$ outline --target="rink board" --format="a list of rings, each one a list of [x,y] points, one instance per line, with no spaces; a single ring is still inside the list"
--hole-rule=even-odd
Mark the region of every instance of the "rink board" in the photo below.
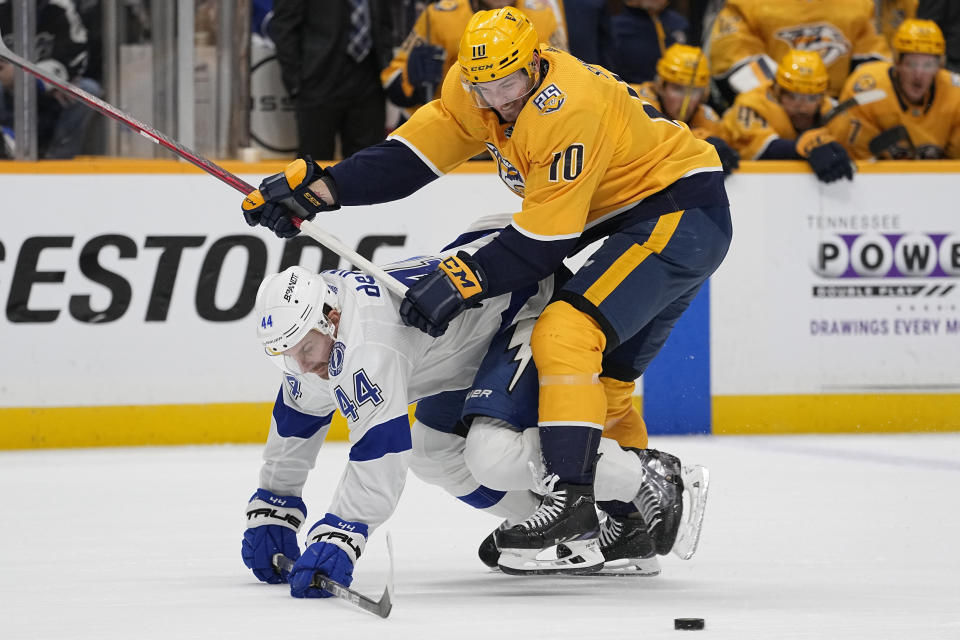
[[[0,324],[5,346],[0,381],[0,448],[262,441],[278,383],[276,370],[260,355],[249,318],[257,285],[263,275],[298,261],[311,268],[348,266],[305,238],[286,243],[243,223],[236,191],[182,162],[102,160],[30,164],[0,163],[5,225],[0,233],[0,288],[5,304]],[[652,433],[760,433],[960,430],[960,370],[955,364],[960,345],[960,230],[954,205],[960,162],[892,163],[862,167],[854,182],[823,187],[798,162],[749,163],[727,182],[734,215],[734,241],[726,261],[684,317],[641,383],[643,409]],[[502,186],[490,163],[472,163],[400,202],[333,213],[323,218],[329,230],[363,254],[381,263],[438,249],[476,217],[519,208],[520,200]],[[253,183],[282,164],[227,164],[226,168]],[[332,436],[346,438],[342,421]]]

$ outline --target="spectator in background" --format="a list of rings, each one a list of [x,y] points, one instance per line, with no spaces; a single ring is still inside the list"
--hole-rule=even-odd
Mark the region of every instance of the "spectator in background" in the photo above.
[[[739,154],[724,140],[729,135],[716,112],[705,103],[710,77],[708,65],[702,49],[682,44],[674,44],[669,47],[656,65],[657,74],[654,80],[634,87],[642,97],[670,119],[681,121],[687,124],[695,136],[713,144],[720,158],[725,174],[729,174],[739,166]]]
[[[610,29],[610,20],[611,14],[609,6],[613,1],[619,4],[620,0],[564,0],[565,17],[568,28],[569,53],[586,62],[600,65],[612,70],[612,45]]]
[[[884,99],[854,107],[834,120],[830,127],[831,133],[844,143],[855,158],[916,159],[960,158],[960,77],[942,68],[945,48],[944,38],[938,26],[932,20],[905,20],[893,36],[894,64],[878,62],[860,66],[848,80],[840,97],[844,99],[866,90],[881,89],[887,94]]]
[[[956,0],[920,0],[917,11],[916,18],[931,20],[938,24],[945,38],[945,54],[946,58],[945,65],[948,70],[960,73],[960,3]]]
[[[790,50],[780,61],[773,84],[766,84],[737,96],[733,106],[724,113],[723,120],[729,132],[733,145],[743,157],[756,160],[806,159],[819,180],[829,183],[844,177],[852,181],[853,167],[848,153],[823,127],[823,119],[835,103],[826,96],[829,83],[828,72],[819,54],[808,51]]]
[[[915,18],[919,0],[874,0],[876,7],[876,24],[877,30],[884,38],[890,44],[896,30],[904,20]]]
[[[828,96],[837,96],[852,68],[863,62],[889,59],[890,51],[886,41],[877,32],[875,24],[875,7],[872,0],[727,0],[712,27],[708,52],[712,72],[720,94],[719,101],[727,105],[738,95],[773,79],[777,61],[792,49],[818,52],[829,73]]]
[[[656,74],[656,63],[671,44],[686,42],[686,34],[689,24],[682,15],[668,7],[668,0],[622,0],[622,4],[611,18],[611,31],[613,42],[612,69],[627,83],[641,83],[653,80]]]
[[[418,107],[437,97],[445,74],[456,63],[460,39],[467,24],[476,11],[516,6],[528,17],[543,40],[558,48],[566,48],[561,38],[564,31],[558,28],[557,17],[548,3],[538,0],[443,0],[431,4],[421,13],[412,30],[391,62],[381,73],[381,80],[391,102],[411,113]]]
[[[69,82],[95,95],[101,95],[101,87],[97,82],[84,76],[88,59],[87,44],[87,32],[72,0],[38,0],[36,7],[36,28],[33,57],[37,65],[56,78]],[[38,151],[40,157],[50,159],[72,158],[80,153],[90,121],[95,113],[80,102],[72,99],[51,86],[40,83],[38,87]],[[0,85],[0,123],[5,127],[12,127],[12,75],[6,70],[10,80]],[[7,45],[13,47],[12,5],[6,0],[0,0],[0,29]],[[4,135],[8,145],[16,145],[11,129]]]
[[[391,54],[388,0],[328,0],[324,2],[297,0],[275,0],[273,18],[267,27],[274,43],[284,85],[295,104],[298,135],[298,156],[310,155],[319,159],[334,159],[338,135],[343,157],[384,140],[385,98],[378,75]]]

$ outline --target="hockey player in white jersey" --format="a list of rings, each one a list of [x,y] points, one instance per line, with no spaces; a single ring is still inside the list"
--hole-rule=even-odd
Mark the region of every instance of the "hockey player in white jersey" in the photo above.
[[[247,508],[247,525],[242,550],[243,560],[259,580],[275,583],[289,580],[292,596],[323,597],[330,595],[309,585],[317,571],[347,586],[352,580],[353,565],[362,553],[368,535],[391,515],[401,495],[408,466],[425,481],[437,484],[466,503],[516,523],[537,509],[539,497],[526,490],[496,491],[480,485],[466,466],[463,435],[443,433],[418,422],[409,429],[407,404],[440,392],[469,389],[493,336],[512,322],[535,318],[551,296],[551,277],[528,290],[493,298],[457,318],[443,336],[435,339],[402,324],[396,310],[401,302],[373,277],[343,270],[313,274],[300,266],[265,279],[258,293],[256,309],[260,338],[269,357],[284,370],[284,382],[275,404],[258,487]],[[301,557],[296,536],[308,513],[300,495],[336,409],[344,415],[350,429],[351,448],[347,465],[328,512],[308,530],[306,551]],[[386,269],[406,284],[436,269],[441,257],[413,259]],[[297,560],[289,576],[277,573],[271,561],[276,552]],[[627,488],[626,499],[640,494],[641,475],[619,482]],[[613,466],[600,464],[597,479],[620,472]]]

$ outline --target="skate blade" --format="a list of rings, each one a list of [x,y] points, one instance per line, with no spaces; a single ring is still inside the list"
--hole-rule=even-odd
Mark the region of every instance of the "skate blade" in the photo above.
[[[599,541],[595,538],[589,540],[567,541],[546,549],[501,549],[498,566],[503,573],[511,575],[526,575],[585,574],[596,573],[602,569],[604,560],[599,548]]]
[[[682,467],[682,478],[684,487],[682,520],[672,552],[683,560],[688,560],[695,554],[699,541],[704,517],[709,485],[709,472],[707,468],[696,465]]]
[[[622,577],[653,577],[659,575],[661,571],[659,560],[655,557],[644,559],[624,559],[606,562],[603,567],[596,575],[600,575]]]

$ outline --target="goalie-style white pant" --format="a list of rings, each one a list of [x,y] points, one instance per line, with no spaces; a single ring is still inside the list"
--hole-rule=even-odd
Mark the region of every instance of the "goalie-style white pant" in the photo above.
[[[487,417],[474,418],[466,441],[465,458],[467,467],[475,479],[489,488],[503,491],[524,490],[535,490],[536,484],[528,463],[534,464],[538,477],[543,477],[544,469],[541,455],[539,429],[531,427],[520,432],[512,428],[504,421]],[[599,501],[614,500],[629,502],[637,496],[641,485],[643,471],[639,457],[633,452],[622,449],[614,439],[601,438],[599,449],[601,455],[597,464],[594,488],[595,499]]]
[[[409,468],[415,475],[426,483],[438,486],[457,498],[468,496],[477,490],[482,484],[470,471],[465,460],[466,439],[458,435],[446,433],[431,428],[415,420],[412,427],[412,450]],[[480,509],[505,520],[511,525],[522,521],[536,510],[540,502],[539,497],[523,487],[518,490],[509,490],[496,504]],[[528,485],[532,486],[532,478]]]

